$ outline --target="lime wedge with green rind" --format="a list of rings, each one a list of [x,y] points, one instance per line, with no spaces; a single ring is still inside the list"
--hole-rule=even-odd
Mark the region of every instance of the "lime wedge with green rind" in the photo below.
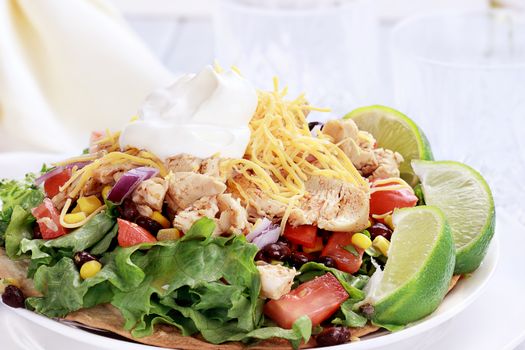
[[[392,216],[395,227],[389,251],[389,256],[383,272],[379,272],[379,277],[373,276],[371,280],[375,280],[370,288],[367,299],[374,307],[375,311],[372,321],[377,325],[393,330],[418,320],[432,313],[441,303],[447,291],[453,273],[455,261],[455,251],[451,232],[444,214],[437,208],[429,206],[420,206],[412,208],[397,209]]]
[[[428,161],[414,160],[412,164],[414,171],[420,179],[426,204],[438,207],[443,211],[450,225],[456,248],[456,261],[455,274],[462,274],[472,272],[478,268],[486,254],[490,242],[494,234],[495,224],[495,210],[493,197],[490,189],[486,181],[477,171],[462,163],[451,161]]]
[[[388,107],[378,105],[363,107],[354,110],[343,117],[353,119],[360,129],[371,133],[377,141],[377,146],[399,152],[403,156],[404,161],[400,166],[401,177],[412,186],[416,185],[418,180],[414,174],[410,164],[412,159],[416,159],[433,160],[433,155],[428,140],[421,129],[409,118],[397,110]]]

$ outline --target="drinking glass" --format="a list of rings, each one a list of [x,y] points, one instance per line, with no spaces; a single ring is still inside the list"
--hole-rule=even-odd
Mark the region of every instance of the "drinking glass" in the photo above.
[[[525,17],[522,13],[500,10],[488,10],[479,12],[439,13],[422,15],[406,20],[398,25],[392,33],[393,73],[397,107],[417,122],[428,136],[436,159],[450,159],[465,162],[480,171],[488,180],[494,193],[497,205],[513,206],[523,214],[525,189],[523,177],[525,173]]]
[[[377,25],[373,0],[220,0],[215,18],[216,48],[216,57],[222,66],[236,65],[257,87],[271,89],[273,76],[279,76],[282,84],[288,86],[291,96],[305,91],[310,102],[317,107],[330,107],[335,113],[344,113],[360,105],[374,100],[378,78],[377,59]]]

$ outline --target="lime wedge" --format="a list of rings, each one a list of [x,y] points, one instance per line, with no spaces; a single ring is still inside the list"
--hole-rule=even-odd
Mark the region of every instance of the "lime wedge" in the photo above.
[[[411,159],[418,159],[433,160],[432,152],[426,136],[414,122],[402,113],[394,109],[388,107],[377,105],[364,107],[354,110],[343,117],[353,119],[360,129],[371,133],[377,140],[378,147],[386,148],[398,152],[404,157],[404,161],[400,166],[401,177],[411,185],[415,186],[418,181],[410,165]]]
[[[389,251],[389,256],[383,272],[374,274],[367,288],[369,290],[367,299],[374,306],[375,310],[372,321],[376,324],[391,330],[418,320],[433,312],[439,305],[446,294],[453,272],[455,260],[454,243],[445,216],[438,208],[427,206],[401,209],[394,211],[393,220],[395,227]]]
[[[494,234],[495,222],[495,212],[494,203],[491,191],[487,183],[479,173],[467,165],[458,162],[448,161],[423,161],[415,160],[411,163],[415,173],[420,179],[426,204],[438,207],[443,211],[450,225],[456,248],[456,261],[455,274],[461,274],[471,272],[478,268],[486,253],[490,241]]]

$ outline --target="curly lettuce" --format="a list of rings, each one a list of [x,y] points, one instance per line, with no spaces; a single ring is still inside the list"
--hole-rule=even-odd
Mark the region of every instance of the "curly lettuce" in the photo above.
[[[143,244],[126,248],[118,247],[113,251],[104,254],[101,260],[104,268],[92,278],[82,280],[71,258],[65,256],[52,266],[40,266],[34,275],[35,286],[45,296],[37,298],[29,298],[27,303],[38,312],[51,317],[62,317],[73,311],[103,303],[110,303],[120,310],[126,321],[125,326],[136,338],[152,334],[154,325],[160,322],[170,324],[180,329],[183,336],[198,333],[209,342],[216,344],[228,341],[247,341],[277,337],[288,339],[296,346],[310,337],[311,323],[308,318],[299,319],[290,331],[277,327],[266,327],[262,311],[263,301],[260,297],[260,278],[253,260],[257,250],[256,246],[246,242],[244,236],[222,237],[213,236],[215,224],[211,219],[203,218],[195,223],[186,235],[179,240]],[[41,259],[40,252],[51,247],[33,245],[32,252]],[[108,235],[114,235],[113,229],[104,228]],[[31,241],[26,240],[26,249]]]

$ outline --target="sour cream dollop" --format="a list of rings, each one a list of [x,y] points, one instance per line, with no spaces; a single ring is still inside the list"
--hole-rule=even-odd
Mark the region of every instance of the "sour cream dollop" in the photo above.
[[[138,120],[127,125],[122,132],[119,141],[122,148],[132,147],[148,150],[163,159],[181,153],[187,153],[203,159],[219,153],[221,157],[242,158],[244,154],[250,138],[249,122],[256,110],[258,100],[256,91],[249,81],[233,71],[218,73],[210,66],[206,66],[200,73],[184,75],[171,86],[156,91],[149,95],[140,110]]]

